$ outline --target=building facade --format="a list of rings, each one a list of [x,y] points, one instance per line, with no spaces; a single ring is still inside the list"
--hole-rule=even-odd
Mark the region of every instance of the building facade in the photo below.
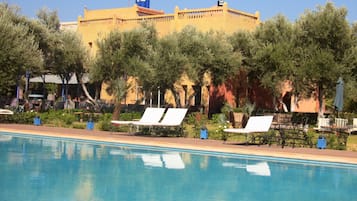
[[[177,6],[172,14],[166,14],[162,11],[156,10],[135,5],[127,8],[119,8],[92,10],[85,8],[83,16],[78,17],[76,29],[81,36],[83,41],[90,51],[90,55],[94,57],[97,50],[96,41],[106,36],[110,31],[115,30],[129,31],[140,27],[142,22],[148,22],[154,25],[160,37],[171,33],[178,32],[187,26],[193,26],[198,30],[203,32],[212,31],[220,31],[229,34],[239,31],[253,31],[261,23],[259,12],[252,14],[229,8],[227,2],[222,5],[215,5],[210,8],[194,9],[179,9]],[[253,88],[244,82],[245,78],[244,73],[237,73],[237,79],[233,80],[222,86],[213,88],[209,83],[205,86],[201,87],[199,97],[190,99],[189,105],[208,107],[214,111],[221,107],[224,102],[228,102],[234,106],[240,106],[240,97],[247,95],[247,88]],[[189,97],[197,90],[190,80],[185,78],[179,83],[177,83],[181,95],[182,105],[186,105]],[[144,94],[134,81],[130,90],[124,104],[134,104],[144,99]],[[165,92],[165,96],[158,90],[150,100],[158,104],[162,101],[174,104],[173,98],[169,93]],[[254,95],[248,99],[256,101],[263,107],[267,106],[271,107],[272,103],[265,98],[261,99],[258,94],[255,98]],[[113,98],[105,92],[107,86],[103,84],[100,97],[104,100],[109,101]],[[261,90],[257,84],[250,94],[261,93],[268,93]],[[75,27],[73,23],[63,24],[64,30],[68,25],[68,29]],[[226,87],[231,84],[234,87]],[[294,111],[299,111],[295,107]]]

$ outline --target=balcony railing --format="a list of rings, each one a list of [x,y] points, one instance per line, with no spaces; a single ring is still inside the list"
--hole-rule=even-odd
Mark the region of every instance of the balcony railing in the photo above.
[[[203,18],[210,17],[222,16],[223,14],[223,9],[196,9],[194,10],[187,10],[179,11],[178,14],[178,19],[199,19]]]

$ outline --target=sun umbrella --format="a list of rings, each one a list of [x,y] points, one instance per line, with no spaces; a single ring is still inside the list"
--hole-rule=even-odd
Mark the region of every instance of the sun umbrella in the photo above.
[[[334,101],[334,105],[335,109],[339,112],[341,112],[343,108],[343,99],[344,83],[341,77],[340,77],[337,82],[336,89],[336,95]]]

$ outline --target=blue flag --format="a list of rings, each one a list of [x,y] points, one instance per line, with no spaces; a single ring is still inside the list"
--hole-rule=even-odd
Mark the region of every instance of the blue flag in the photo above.
[[[136,4],[139,6],[143,7],[150,8],[150,0],[136,0]]]

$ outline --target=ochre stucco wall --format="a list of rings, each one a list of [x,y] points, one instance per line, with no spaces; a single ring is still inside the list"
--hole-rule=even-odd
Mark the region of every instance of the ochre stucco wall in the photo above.
[[[259,11],[253,14],[229,8],[226,2],[222,7],[214,6],[210,8],[194,9],[186,9],[180,10],[177,6],[174,10],[174,13],[166,14],[162,11],[139,7],[135,5],[127,8],[118,8],[95,10],[91,10],[85,9],[83,17],[78,17],[78,26],[77,30],[80,34],[84,43],[88,48],[92,57],[94,57],[97,50],[96,41],[104,37],[111,31],[116,29],[120,31],[129,31],[140,27],[141,23],[145,21],[154,24],[160,37],[167,35],[174,32],[178,32],[187,26],[193,26],[198,30],[203,32],[212,31],[220,31],[226,34],[231,34],[240,30],[253,31],[261,23]],[[227,82],[226,86],[221,86],[217,88],[210,87],[209,76],[207,76],[205,86],[202,86],[202,96],[201,105],[207,108],[210,103],[211,110],[216,110],[226,101],[235,106],[241,106],[247,96],[248,87],[251,88],[249,98],[259,102],[262,107],[273,104],[271,98],[267,101],[266,96],[272,96],[257,86],[247,86],[245,74],[241,72],[237,78]],[[184,105],[188,97],[193,94],[192,82],[184,75],[181,80],[176,85],[177,90],[180,92],[181,104]],[[129,90],[128,96],[123,103],[128,104],[132,104],[143,97],[139,86],[131,79],[130,81],[133,88]],[[299,101],[299,108],[294,107],[295,111],[311,112],[315,112],[318,105],[314,99]],[[101,92],[101,99],[111,101],[112,97],[106,93],[107,84],[103,84]],[[165,101],[175,106],[174,98],[171,92],[166,92]],[[282,93],[282,97],[286,92],[285,87]],[[195,102],[191,99],[190,103],[191,105]],[[186,92],[183,86],[187,86]],[[237,101],[241,102],[238,105]]]
[[[150,9],[142,8],[135,5],[128,8],[119,8],[95,10],[84,9],[84,16],[78,18],[78,31],[81,35],[84,43],[90,50],[91,56],[95,56],[97,50],[96,41],[104,37],[111,31],[115,29],[122,31],[128,31],[140,27],[142,21],[146,21],[154,24],[160,37],[171,33],[180,31],[187,26],[193,26],[203,32],[212,31],[221,31],[227,34],[233,33],[239,30],[245,30],[250,31],[255,29],[260,22],[259,13],[251,14],[228,8],[226,2],[222,7],[214,6],[210,8],[198,9],[188,9],[180,10],[177,6],[172,14],[165,14],[161,11]],[[180,82],[175,85],[179,92],[180,90],[181,104],[184,105],[186,101],[184,97],[188,98],[193,92],[192,87],[193,83],[187,79],[187,76],[183,76]],[[129,91],[128,96],[125,100],[127,104],[135,103],[138,97],[136,87]],[[202,105],[208,106],[208,89],[209,81],[207,81],[207,86],[202,87]],[[107,85],[103,84],[101,92],[101,99],[109,101],[113,98],[105,92]],[[165,101],[175,105],[173,97],[171,93],[166,93]],[[187,85],[186,96],[183,86]],[[194,100],[190,100],[190,104],[193,104]],[[132,85],[136,86],[134,82]]]

